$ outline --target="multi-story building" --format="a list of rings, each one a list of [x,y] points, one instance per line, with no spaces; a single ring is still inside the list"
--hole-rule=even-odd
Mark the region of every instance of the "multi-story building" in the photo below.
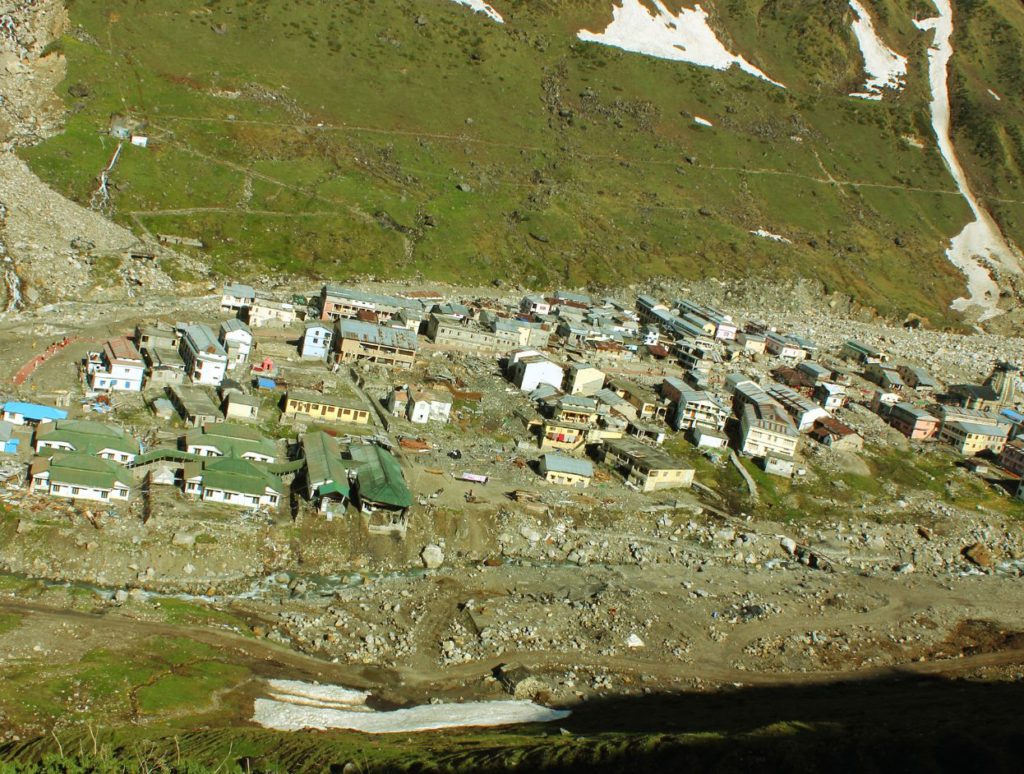
[[[677,430],[687,430],[698,427],[721,431],[724,427],[729,414],[728,408],[708,392],[684,388],[679,390],[676,402],[676,410],[672,418],[672,427]]]
[[[221,300],[221,310],[227,312],[239,312],[248,309],[253,303],[255,299],[255,291],[253,287],[248,285],[235,283],[224,287]]]
[[[298,311],[292,303],[282,301],[258,294],[248,311],[248,324],[253,327],[276,326],[282,327],[287,326],[295,322],[298,316]]]
[[[321,320],[360,319],[360,313],[370,313],[378,323],[388,322],[401,315],[405,326],[414,331],[418,330],[420,323],[423,319],[425,310],[424,304],[419,300],[369,293],[333,284],[328,284],[323,287],[321,294]]]
[[[691,487],[694,477],[695,469],[670,455],[662,449],[655,448],[632,438],[624,438],[616,440],[609,440],[604,444],[603,456],[606,463],[620,470],[626,480],[645,492],[671,488]]]
[[[243,364],[247,361],[252,347],[254,337],[251,329],[246,323],[236,318],[223,321],[220,325],[219,334],[219,340],[228,355],[228,362],[231,367]]]
[[[320,320],[310,320],[305,323],[303,337],[300,347],[300,356],[305,359],[314,359],[325,360],[331,350],[333,335],[333,325]]]
[[[891,406],[883,416],[889,424],[911,440],[928,440],[933,438],[939,433],[940,420],[927,411],[905,402],[900,402]]]
[[[999,457],[999,464],[1006,470],[1019,476],[1024,477],[1024,439],[1018,438],[1007,443],[1004,448]]]
[[[828,412],[821,406],[789,387],[778,383],[773,383],[767,386],[766,391],[769,396],[786,410],[796,423],[798,431],[803,432],[809,430],[813,427],[816,420],[829,416]]]
[[[763,402],[744,403],[740,419],[740,452],[755,457],[774,455],[789,457],[795,455],[799,439],[798,431],[786,412],[779,404],[769,399]]]
[[[341,319],[336,322],[335,337],[335,346],[338,362],[349,362],[364,360],[384,365],[411,368],[414,363],[418,345],[416,333],[408,329],[388,327],[352,319]]]
[[[228,362],[227,352],[209,327],[204,324],[186,324],[179,327],[182,333],[179,351],[185,363],[186,373],[194,384],[214,386],[219,386],[224,379]]]
[[[87,371],[90,376],[90,383],[93,389],[111,391],[141,391],[145,373],[145,365],[141,355],[131,340],[126,337],[119,337],[107,341],[101,351],[88,353]]]
[[[604,387],[605,373],[599,369],[587,363],[570,363],[566,369],[563,388],[567,394],[574,395],[591,395]]]

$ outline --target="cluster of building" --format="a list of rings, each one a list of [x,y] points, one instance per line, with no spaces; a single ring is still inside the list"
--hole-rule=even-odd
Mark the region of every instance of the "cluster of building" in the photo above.
[[[209,423],[186,431],[175,445],[143,449],[138,441],[121,428],[110,423],[47,416],[36,420],[32,439],[34,456],[29,466],[30,492],[68,499],[113,504],[130,500],[141,484],[174,486],[195,500],[249,509],[276,509],[286,496],[293,479],[304,481],[306,495],[329,518],[352,505],[368,518],[370,530],[404,530],[412,496],[396,459],[388,450],[373,442],[344,442],[317,430],[305,433],[290,455],[283,442],[267,437],[253,427],[233,422]],[[29,411],[33,418],[42,412]]]
[[[595,476],[594,461],[620,472],[626,484],[644,492],[692,485],[695,468],[661,448],[669,431],[680,433],[711,457],[733,450],[755,460],[768,473],[792,477],[802,445],[809,441],[852,452],[863,448],[863,436],[842,419],[847,401],[858,398],[911,440],[947,442],[965,456],[987,452],[1017,476],[1024,470],[1024,417],[1015,410],[1018,367],[1000,362],[985,383],[943,386],[918,366],[890,364],[884,353],[852,340],[828,354],[805,336],[779,332],[755,321],[740,324],[723,311],[684,299],[668,303],[641,294],[632,308],[617,301],[568,292],[527,295],[516,305],[486,299],[459,304],[427,292],[390,297],[327,283],[314,298],[273,299],[237,283],[223,289],[221,310],[234,315],[213,327],[201,323],[139,324],[131,338],[115,338],[86,357],[83,373],[94,391],[139,391],[146,385],[162,387],[167,395],[152,402],[156,412],[177,413],[189,429],[178,448],[141,451],[131,439],[68,422],[66,411],[7,403],[0,426],[0,440],[7,451],[18,445],[10,426],[37,423],[31,476],[33,491],[90,499],[127,499],[140,468],[159,463],[158,478],[200,499],[248,507],[277,506],[283,493],[280,478],[306,467],[306,493],[329,516],[351,501],[367,512],[404,513],[411,499],[396,461],[380,443],[346,443],[316,430],[303,435],[299,457],[287,458],[247,423],[258,419],[263,398],[251,394],[239,376],[257,346],[254,328],[302,324],[297,355],[330,366],[363,361],[409,372],[423,348],[486,354],[502,361],[506,378],[533,401],[538,413],[523,419],[538,441],[538,472],[552,484],[587,487]],[[328,392],[289,385],[280,403],[283,422],[368,424],[373,410],[358,388],[339,384]],[[429,385],[401,383],[385,398],[384,409],[417,424],[450,421],[454,396]],[[643,381],[621,376],[627,361],[677,363],[682,374]],[[273,386],[274,365],[266,360],[249,366],[254,386]],[[855,377],[873,384],[871,393],[853,386]]]

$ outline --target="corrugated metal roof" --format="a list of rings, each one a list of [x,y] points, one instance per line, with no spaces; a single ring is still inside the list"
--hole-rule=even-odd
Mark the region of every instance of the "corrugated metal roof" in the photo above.
[[[589,461],[574,458],[558,454],[546,454],[542,456],[542,464],[545,470],[548,471],[588,477],[593,477],[593,466]]]

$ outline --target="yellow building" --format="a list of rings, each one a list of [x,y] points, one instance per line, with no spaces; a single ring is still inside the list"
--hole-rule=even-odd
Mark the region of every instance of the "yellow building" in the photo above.
[[[630,438],[610,441],[605,445],[605,461],[622,472],[626,480],[632,483],[645,492],[674,488],[688,488],[693,484],[695,469],[674,458],[666,452]]]
[[[292,418],[301,417],[324,422],[344,422],[368,425],[370,416],[368,408],[356,394],[350,393],[343,395],[327,395],[301,390],[290,390],[287,395],[284,408],[284,416]]]

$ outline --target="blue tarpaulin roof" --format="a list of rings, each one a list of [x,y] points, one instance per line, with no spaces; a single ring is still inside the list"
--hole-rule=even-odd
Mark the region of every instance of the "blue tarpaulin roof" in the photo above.
[[[37,404],[9,401],[3,405],[3,410],[8,413],[20,415],[26,419],[32,421],[57,420],[66,419],[68,415],[67,411],[53,407]]]

